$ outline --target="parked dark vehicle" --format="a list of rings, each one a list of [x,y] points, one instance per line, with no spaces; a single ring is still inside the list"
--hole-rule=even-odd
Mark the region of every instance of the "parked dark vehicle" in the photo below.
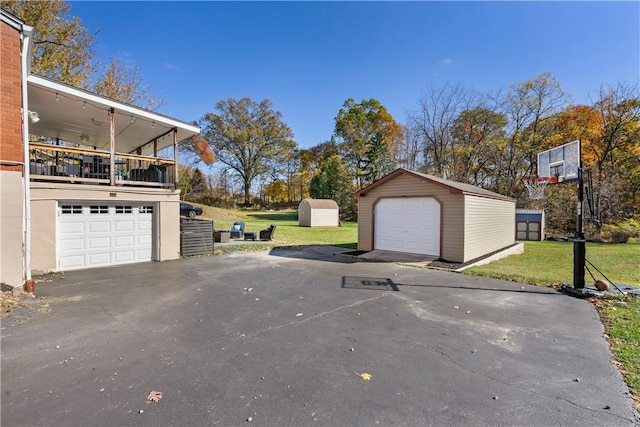
[[[202,208],[185,203],[180,203],[180,215],[188,217],[192,219],[196,217],[198,215],[202,215],[203,211]]]

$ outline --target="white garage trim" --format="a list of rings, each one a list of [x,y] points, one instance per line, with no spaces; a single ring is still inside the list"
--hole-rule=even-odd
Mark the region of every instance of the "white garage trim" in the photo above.
[[[376,201],[373,215],[374,221],[374,249],[429,255],[440,257],[441,249],[441,203],[434,197],[403,197],[401,198],[382,198]]]
[[[149,261],[153,260],[154,246],[154,214],[155,208],[153,203],[144,203],[126,202],[115,204],[97,201],[93,202],[59,202],[57,212],[57,269],[62,271]]]

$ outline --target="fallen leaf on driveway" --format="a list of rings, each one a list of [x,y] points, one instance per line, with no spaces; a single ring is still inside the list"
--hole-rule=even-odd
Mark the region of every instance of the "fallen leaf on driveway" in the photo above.
[[[157,403],[163,397],[162,392],[155,391],[151,391],[148,396],[147,399],[147,401],[155,402]]]
[[[362,380],[367,381],[371,380],[372,378],[372,376],[370,374],[366,373],[359,373],[354,371],[354,374],[358,375]]]

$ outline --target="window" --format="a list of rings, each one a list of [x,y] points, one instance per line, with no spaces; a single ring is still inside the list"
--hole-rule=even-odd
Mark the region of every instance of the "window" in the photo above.
[[[139,206],[139,213],[153,213],[153,206]]]
[[[128,214],[132,213],[132,206],[116,206],[115,209],[116,214]]]
[[[82,206],[80,205],[63,205],[62,204],[61,209],[62,214],[82,214]]]
[[[93,214],[108,214],[108,206],[90,206],[90,213]]]

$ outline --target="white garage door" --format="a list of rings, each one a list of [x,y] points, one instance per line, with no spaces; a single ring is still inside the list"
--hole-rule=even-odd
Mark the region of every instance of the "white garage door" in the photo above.
[[[152,260],[153,246],[153,206],[61,203],[58,209],[58,270],[69,270],[132,263]]]
[[[440,256],[440,203],[432,197],[421,197],[419,198],[398,198],[382,199],[376,204],[374,229],[375,241],[375,249]]]

